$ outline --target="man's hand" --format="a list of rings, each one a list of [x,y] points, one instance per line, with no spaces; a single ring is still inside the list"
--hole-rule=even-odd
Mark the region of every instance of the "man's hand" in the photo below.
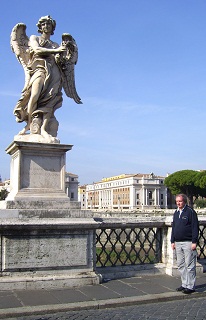
[[[171,247],[173,251],[175,248],[175,243],[171,243]]]
[[[191,248],[192,250],[196,250],[196,245],[197,247],[196,243],[192,243]]]

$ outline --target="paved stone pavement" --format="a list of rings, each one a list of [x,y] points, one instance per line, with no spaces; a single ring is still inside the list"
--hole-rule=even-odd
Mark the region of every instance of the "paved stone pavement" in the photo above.
[[[190,299],[178,301],[164,302],[146,304],[135,306],[115,308],[99,310],[85,310],[77,311],[61,312],[51,315],[51,314],[39,316],[30,316],[24,317],[12,318],[12,320],[68,320],[66,319],[73,320],[116,320],[173,320],[206,320],[206,298],[198,298],[196,299]]]
[[[198,275],[196,285],[196,292],[191,295],[186,295],[175,290],[180,284],[180,278],[161,274],[155,275],[147,275],[108,281],[98,285],[93,285],[74,288],[31,290],[22,290],[0,291],[0,319],[37,320],[70,319],[74,320],[91,319],[151,319],[149,320],[164,319],[182,320],[189,319],[206,320],[206,279],[205,274]],[[193,318],[189,317],[192,313]]]

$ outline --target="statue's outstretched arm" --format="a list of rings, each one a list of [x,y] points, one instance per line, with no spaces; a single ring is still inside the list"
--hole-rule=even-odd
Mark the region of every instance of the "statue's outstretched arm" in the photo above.
[[[30,38],[30,46],[34,53],[35,52],[36,54],[45,55],[43,54],[47,55],[48,53],[51,54],[55,54],[63,52],[67,51],[66,50],[65,46],[61,45],[62,46],[57,46],[59,45],[55,44],[55,48],[47,48],[43,46],[40,46],[38,37],[34,35],[33,34]]]

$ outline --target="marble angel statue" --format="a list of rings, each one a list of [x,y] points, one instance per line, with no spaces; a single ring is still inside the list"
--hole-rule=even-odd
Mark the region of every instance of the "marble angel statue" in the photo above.
[[[60,46],[56,43],[50,40],[50,36],[54,34],[56,23],[50,16],[44,16],[39,19],[37,25],[40,36],[32,35],[29,39],[26,34],[26,25],[22,23],[18,23],[13,29],[11,35],[11,47],[17,58],[23,67],[25,74],[25,84],[21,96],[14,109],[14,113],[17,122],[26,122],[26,126],[19,132],[19,136],[25,135],[29,130],[31,134],[39,135],[47,142],[56,142],[57,133],[59,124],[54,115],[55,111],[62,106],[62,89],[64,89],[65,94],[79,104],[82,103],[80,98],[77,93],[75,85],[74,68],[78,58],[78,49],[74,38],[69,34],[62,34],[62,41]]]

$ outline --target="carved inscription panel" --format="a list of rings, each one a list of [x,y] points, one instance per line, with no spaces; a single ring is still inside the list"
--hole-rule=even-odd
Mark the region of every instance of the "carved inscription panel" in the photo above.
[[[61,189],[61,169],[62,171],[61,162],[61,157],[55,156],[40,156],[42,155],[37,156],[23,155],[23,168],[21,178],[21,184],[22,188],[44,188],[57,189]]]
[[[87,266],[88,262],[88,252],[87,248],[88,240],[87,235],[56,235],[58,236],[38,237],[33,236],[23,237],[3,237],[2,250],[3,259],[2,260],[3,271],[11,271],[17,269],[34,269],[56,268],[78,266]]]

